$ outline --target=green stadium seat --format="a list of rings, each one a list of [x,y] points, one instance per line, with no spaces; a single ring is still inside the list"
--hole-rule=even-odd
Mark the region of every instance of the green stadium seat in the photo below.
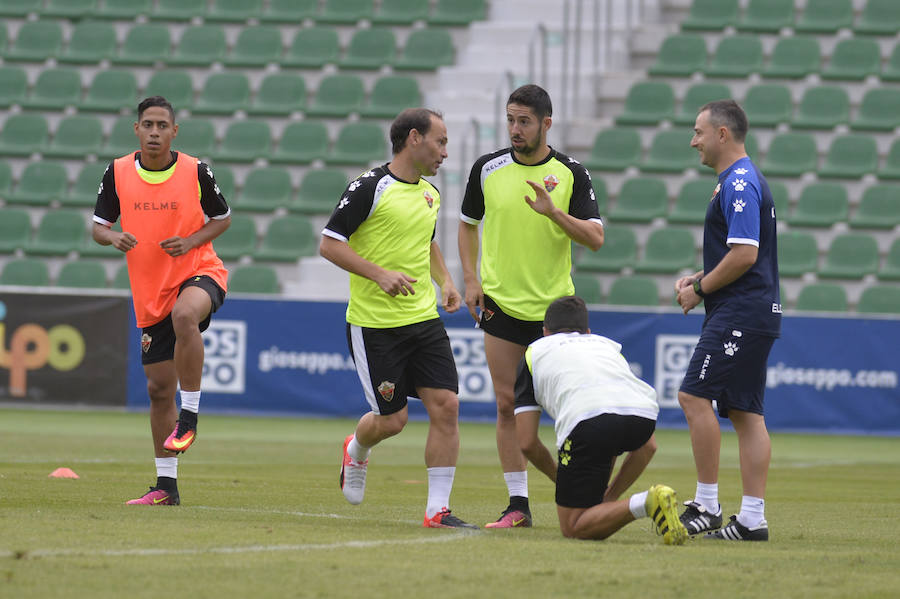
[[[312,18],[316,15],[318,0],[269,0],[266,4],[265,8],[259,16],[260,22],[281,24],[290,23],[302,23],[305,19]]]
[[[372,23],[382,25],[411,25],[418,21],[423,21],[427,19],[429,12],[429,3],[418,0],[382,0],[378,9],[372,17]]]
[[[49,17],[75,20],[82,19],[91,15],[96,9],[98,3],[97,0],[47,0],[47,3],[41,12],[42,17]]]
[[[248,26],[241,29],[235,44],[231,51],[227,56],[224,62],[227,67],[263,67],[268,64],[275,64],[279,62],[283,49],[280,30],[276,26],[266,25]]]
[[[680,109],[675,116],[673,121],[675,125],[688,126],[692,128],[695,124],[699,109],[707,103],[712,101],[732,98],[731,92],[728,86],[724,84],[715,82],[703,82],[694,84],[688,88],[681,103]]]
[[[297,31],[290,46],[281,61],[282,67],[315,68],[320,68],[328,64],[337,64],[340,51],[340,46],[337,32],[334,28],[317,26],[309,28],[302,28]]]
[[[221,25],[212,25],[207,24],[190,26],[183,31],[175,51],[166,61],[168,65],[183,66],[198,66],[209,67],[212,63],[220,62],[224,59],[226,50],[226,40],[224,31]]]
[[[250,102],[250,86],[247,76],[238,72],[218,72],[208,76],[203,86],[200,96],[195,104],[192,112],[195,114],[226,115],[232,114],[237,111],[246,109]]]
[[[122,156],[135,151],[139,149],[139,142],[134,131],[134,125],[136,121],[136,116],[123,116],[117,117],[114,122],[106,142],[102,148],[99,155],[101,159],[110,160]]]
[[[623,276],[614,280],[610,286],[606,304],[628,306],[659,306],[659,291],[656,283],[652,278],[641,276]]]
[[[6,0],[0,4],[0,16],[7,17],[17,17],[24,18],[31,14],[36,14],[40,12],[44,4],[43,0]]]
[[[880,77],[882,81],[896,82],[900,80],[900,42],[897,42],[894,46],[888,60],[883,67]]]
[[[704,70],[704,74],[709,77],[744,78],[761,71],[763,66],[763,53],[761,40],[757,36],[751,35],[724,36],[717,46],[709,64]]]
[[[772,140],[761,166],[762,172],[769,176],[785,176],[794,177],[799,176],[806,172],[816,172],[818,163],[818,155],[815,140],[811,134],[799,132],[788,132],[776,135]]]
[[[153,0],[103,0],[101,6],[94,12],[93,16],[98,19],[121,20],[131,21],[139,17],[147,17],[151,14],[154,2]]]
[[[625,100],[624,111],[615,119],[616,125],[656,125],[665,120],[673,120],[675,101],[672,86],[668,83],[661,81],[641,81],[631,86]]]
[[[900,29],[900,5],[894,0],[866,0],[862,12],[857,20],[853,30],[855,34],[890,36],[895,36]]]
[[[189,73],[182,71],[167,70],[153,73],[144,90],[144,96],[148,97],[157,95],[165,97],[173,106],[177,110],[185,109],[190,110],[193,106],[194,98],[193,83]]]
[[[716,185],[716,180],[703,178],[688,181],[683,184],[672,208],[668,214],[667,219],[670,223],[693,224],[700,224],[704,223],[707,209],[713,196]]]
[[[801,277],[807,273],[816,273],[818,266],[818,250],[815,237],[811,233],[798,231],[778,233],[777,240],[779,275],[785,277]]]
[[[12,169],[10,165],[7,161],[0,161],[0,199],[4,199],[8,194],[12,188],[13,178]]]
[[[851,122],[851,129],[858,130],[891,132],[900,125],[900,89],[883,87],[870,89],[864,95],[856,118]]]
[[[596,136],[589,156],[581,163],[590,170],[615,171],[623,171],[629,167],[637,165],[641,161],[642,152],[640,136],[636,128],[629,127],[615,127],[598,132]]]
[[[738,0],[693,0],[687,17],[681,24],[682,30],[689,30],[710,31],[721,30],[728,26],[737,24],[739,4]]]
[[[665,184],[661,179],[650,177],[638,177],[628,179],[622,184],[616,204],[610,211],[609,217],[613,223],[624,222],[649,222],[656,218],[665,216],[668,202]]]
[[[7,50],[3,57],[5,61],[34,62],[43,62],[49,58],[55,58],[59,53],[62,46],[62,28],[59,22],[52,20],[25,21],[19,29],[15,40]]]
[[[894,285],[875,285],[864,288],[856,308],[858,312],[863,313],[900,314],[900,286]]]
[[[236,184],[234,172],[229,165],[223,164],[210,165],[215,180],[222,194],[225,198],[227,202],[234,198],[236,189]]]
[[[690,146],[692,132],[686,129],[659,130],[654,136],[647,157],[640,165],[641,171],[670,173],[699,168],[701,164],[697,151]]]
[[[387,156],[387,148],[386,135],[379,125],[368,122],[351,122],[343,126],[339,132],[333,150],[324,158],[327,165],[367,165],[371,162],[385,160]]]
[[[392,64],[396,56],[396,39],[392,30],[388,28],[371,28],[367,29],[358,29],[351,37],[346,54],[338,63],[341,68],[350,69],[379,69],[383,66]]]
[[[116,271],[111,283],[111,287],[115,289],[123,289],[130,290],[130,283],[128,275],[127,263],[123,263]]]
[[[262,212],[272,212],[279,208],[286,208],[290,203],[293,189],[289,172],[285,168],[275,167],[260,167],[250,171],[244,181],[242,192],[230,205],[235,211]]]
[[[854,214],[849,220],[850,227],[859,228],[891,229],[900,223],[900,186],[893,183],[882,183],[869,186],[864,191]]]
[[[277,149],[270,154],[269,161],[275,163],[286,163],[307,164],[318,159],[324,159],[327,154],[330,143],[327,127],[322,121],[305,120],[289,124],[285,129],[279,141]]]
[[[103,22],[83,22],[76,25],[73,30],[68,44],[58,57],[58,62],[85,64],[98,63],[105,59],[109,59],[115,54],[117,43],[115,30],[112,24]]]
[[[656,56],[655,63],[648,68],[648,75],[655,76],[689,77],[696,72],[700,72],[705,68],[707,61],[707,51],[706,44],[702,36],[694,34],[675,34],[664,39]]]
[[[786,86],[779,84],[758,84],[749,88],[745,97],[743,106],[751,127],[775,127],[779,124],[790,121],[793,113],[793,103],[790,91]]]
[[[56,287],[89,288],[101,289],[107,287],[107,281],[105,269],[101,263],[96,261],[82,260],[75,260],[63,264],[57,277],[56,283]]]
[[[28,163],[20,176],[19,184],[14,193],[10,194],[7,198],[8,203],[33,205],[38,206],[48,206],[52,201],[57,200],[64,196],[68,185],[66,169],[62,164],[56,162],[40,161]]]
[[[23,104],[22,108],[47,111],[62,111],[68,107],[74,107],[79,103],[82,93],[81,75],[79,69],[69,68],[48,68],[40,72],[32,91]]]
[[[800,226],[826,228],[840,222],[848,222],[849,204],[847,190],[843,185],[833,182],[817,182],[806,185],[801,192],[794,210],[787,221],[791,226]]]
[[[848,312],[848,303],[846,291],[842,285],[833,283],[813,283],[803,287],[798,294],[795,309],[800,311],[821,312]]]
[[[225,231],[213,240],[213,245],[217,255],[223,260],[238,260],[245,256],[251,256],[256,249],[257,241],[256,225],[253,217],[246,214],[236,214],[232,213],[230,226]]]
[[[309,170],[302,178],[295,201],[289,207],[290,211],[310,215],[327,215],[332,213],[348,183],[348,178],[342,170],[325,168]]]
[[[455,49],[452,38],[446,29],[430,27],[423,29],[417,29],[411,32],[406,40],[402,54],[396,59],[393,69],[398,70],[434,70],[441,66],[453,65],[455,58]]]
[[[207,158],[212,155],[216,140],[214,125],[210,120],[196,118],[182,120],[178,122],[178,133],[172,144],[172,149],[185,152],[199,158]]]
[[[900,139],[895,139],[890,147],[883,167],[878,171],[877,175],[880,179],[895,180],[900,179]]]
[[[45,157],[58,158],[82,158],[86,156],[99,154],[103,143],[103,132],[101,120],[92,116],[77,115],[63,118],[60,122],[50,143],[44,148],[42,153]]]
[[[272,137],[270,125],[265,121],[244,120],[232,122],[227,128],[220,148],[212,153],[212,158],[217,161],[250,163],[259,158],[268,157]]]
[[[875,40],[854,37],[840,40],[833,50],[829,64],[821,70],[821,78],[829,80],[855,80],[860,81],[871,75],[880,74],[881,66],[880,48]]]
[[[787,186],[783,181],[768,181],[776,212],[777,219],[789,214],[789,206],[790,200]]]
[[[118,54],[110,59],[114,64],[133,65],[152,65],[158,62],[165,62],[170,58],[171,39],[169,29],[165,24],[139,24],[131,27],[126,34],[123,44]],[[160,76],[164,72],[158,71],[153,76]],[[174,71],[166,71],[165,74],[172,74]]]
[[[256,18],[263,12],[263,0],[214,0],[213,4],[207,11],[204,17],[205,21],[214,22],[239,23],[246,23],[249,19]]]
[[[635,266],[635,272],[642,273],[676,273],[683,269],[695,269],[697,262],[697,252],[693,234],[687,229],[671,228],[653,230],[644,246],[644,255]]]
[[[4,55],[7,49],[8,35],[7,27],[5,22],[0,22],[0,56]]]
[[[79,103],[79,110],[116,113],[125,108],[134,110],[138,104],[137,97],[137,81],[133,71],[117,70],[104,70],[97,73],[92,80],[84,100]]]
[[[0,208],[0,253],[7,254],[11,254],[25,247],[30,240],[31,234],[31,224],[29,214],[26,210],[22,209],[6,207],[7,208]]]
[[[604,243],[602,249],[596,252],[587,250],[583,251],[576,262],[576,271],[605,272],[620,272],[623,268],[633,267],[637,259],[637,237],[632,227],[617,227],[605,227],[604,234]]]
[[[108,164],[104,162],[86,162],[81,168],[72,187],[67,194],[60,198],[60,201],[63,206],[93,208],[96,204],[100,183]]]
[[[805,9],[794,25],[795,33],[814,34],[835,34],[841,29],[848,29],[853,26],[854,12],[852,0],[807,0]]]
[[[813,37],[790,36],[780,38],[776,43],[769,62],[763,69],[761,73],[764,78],[776,78],[799,79],[814,73],[818,73],[821,67],[821,54],[818,41]]]
[[[747,32],[770,33],[778,33],[781,29],[792,26],[794,21],[794,0],[749,0],[748,4],[742,18],[737,22],[736,27],[738,31]]]
[[[251,264],[238,266],[229,274],[228,287],[228,292],[245,293],[277,294],[281,291],[277,273],[272,267],[266,265]]]
[[[94,241],[91,234],[86,235],[83,243],[78,250],[79,256],[83,258],[92,257],[114,260],[124,260],[124,254],[112,245],[103,246]],[[122,231],[120,221],[113,224],[112,230],[118,232]],[[93,223],[89,223],[89,227],[93,227]]]
[[[46,144],[49,132],[47,118],[40,114],[13,114],[8,116],[3,124],[3,128],[0,134],[0,155],[26,157],[35,152],[39,152]]]
[[[400,75],[385,75],[376,80],[369,98],[360,111],[361,117],[393,119],[404,109],[421,106],[422,100],[418,82],[414,77]]]
[[[157,0],[157,4],[155,9],[150,16],[151,20],[166,21],[191,21],[197,17],[203,17],[207,10],[207,0]]]
[[[571,276],[575,289],[575,294],[580,297],[588,304],[600,304],[603,300],[603,296],[600,282],[596,276],[585,273],[573,273]]]
[[[39,286],[50,286],[50,280],[49,271],[46,261],[39,259],[24,258],[12,260],[6,263],[0,273],[0,285]]]
[[[365,19],[371,19],[374,13],[373,0],[324,0],[324,4],[319,13],[315,16],[315,20],[320,23],[339,24],[355,24],[359,21]]]
[[[437,0],[433,10],[428,19],[428,24],[432,26],[466,26],[474,21],[487,19],[487,8],[485,0]]]
[[[11,65],[0,66],[0,108],[6,109],[14,105],[21,105],[25,101],[28,84],[27,76],[25,70],[20,67]]]
[[[835,137],[830,145],[824,162],[818,173],[818,178],[839,178],[858,179],[867,174],[876,172],[878,165],[878,152],[875,140],[872,136],[858,134],[849,134]]]
[[[320,82],[313,101],[308,105],[306,113],[308,116],[329,117],[345,117],[353,113],[357,113],[361,110],[365,92],[362,79],[354,75],[342,74],[335,74],[324,77]]]
[[[295,112],[305,110],[307,94],[305,80],[301,75],[280,72],[269,74],[264,78],[256,95],[247,110],[250,115],[288,116]]]
[[[289,215],[271,221],[259,248],[254,255],[254,260],[261,261],[295,262],[302,257],[316,255],[318,246],[318,236],[314,233],[312,225],[309,220],[301,216]]]
[[[844,233],[834,238],[829,247],[822,267],[818,273],[819,278],[861,279],[868,274],[874,274],[878,268],[879,258],[877,242],[871,235],[864,233]]]
[[[836,86],[811,86],[804,91],[796,115],[791,122],[791,127],[795,129],[830,129],[849,122],[850,108],[850,102],[848,94],[844,88]]]
[[[25,248],[25,253],[31,255],[50,255],[54,256],[65,255],[71,252],[77,251],[84,242],[87,235],[87,219],[81,211],[75,210],[50,210],[44,214],[39,223],[33,239]]]
[[[883,265],[877,274],[878,280],[893,281],[900,281],[900,238],[893,241],[889,249]],[[0,240],[4,237],[1,233]]]

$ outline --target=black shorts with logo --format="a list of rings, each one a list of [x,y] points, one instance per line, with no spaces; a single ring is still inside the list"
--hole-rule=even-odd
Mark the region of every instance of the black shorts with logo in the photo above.
[[[348,345],[367,400],[373,412],[382,415],[395,413],[407,406],[407,397],[418,397],[416,389],[422,387],[445,389],[458,393],[458,375],[449,339],[442,321],[437,318],[399,327],[380,329],[347,324]]]
[[[505,313],[493,299],[484,294],[484,309],[478,326],[487,333],[499,338],[521,345],[526,346],[543,336],[543,321],[527,321],[518,319]]]
[[[573,508],[588,508],[603,502],[615,458],[625,452],[633,451],[643,446],[652,437],[657,421],[641,417],[613,414],[601,414],[577,424],[558,451],[558,465],[556,485],[556,502],[559,506]]]
[[[141,346],[142,364],[146,365],[174,359],[175,335],[170,312],[162,321],[142,329]],[[205,331],[209,326],[212,314],[220,308],[225,298],[225,291],[209,276],[203,275],[201,276],[194,276],[182,283],[179,289],[179,295],[187,287],[199,287],[208,293],[212,304],[210,314],[197,326],[201,332]]]

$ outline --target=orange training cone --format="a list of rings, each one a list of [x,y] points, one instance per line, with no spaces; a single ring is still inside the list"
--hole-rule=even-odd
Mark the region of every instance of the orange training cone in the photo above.
[[[69,468],[62,467],[58,468],[48,475],[49,477],[54,478],[58,478],[79,479],[79,477],[74,471]]]

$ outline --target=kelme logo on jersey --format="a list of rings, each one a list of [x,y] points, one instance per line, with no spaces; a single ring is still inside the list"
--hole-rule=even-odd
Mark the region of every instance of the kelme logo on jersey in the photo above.
[[[393,399],[395,388],[395,383],[388,381],[382,381],[377,388],[379,393],[385,401],[389,402]]]
[[[552,192],[556,187],[559,183],[559,179],[553,174],[549,174],[543,178],[544,187],[548,192]]]
[[[424,191],[423,195],[429,208],[433,208],[434,199],[428,190]]]
[[[143,353],[147,353],[149,351],[152,341],[151,335],[144,333],[141,338],[141,348]]]

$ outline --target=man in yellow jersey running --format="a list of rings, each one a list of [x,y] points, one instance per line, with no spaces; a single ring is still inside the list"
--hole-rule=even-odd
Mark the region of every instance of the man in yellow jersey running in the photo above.
[[[510,499],[499,520],[486,525],[490,528],[529,527],[532,522],[528,500],[526,462],[517,442],[514,409],[514,387],[516,368],[529,344],[541,337],[545,310],[554,299],[575,293],[571,277],[571,240],[597,251],[605,238],[589,174],[581,164],[547,145],[547,133],[552,123],[552,105],[547,91],[531,83],[514,90],[507,101],[507,128],[512,146],[480,157],[472,167],[461,209],[459,248],[465,283],[465,302],[472,316],[484,331],[485,352],[497,402],[497,447]],[[481,241],[480,279],[476,269]],[[479,240],[479,224],[483,222],[483,238]]]
[[[447,131],[441,114],[421,107],[402,111],[391,125],[392,162],[364,173],[348,185],[324,230],[320,247],[320,255],[350,273],[350,299],[346,315],[348,342],[370,411],[360,418],[355,433],[345,437],[339,483],[346,499],[353,505],[363,501],[370,448],[403,430],[408,420],[407,397],[420,397],[428,412],[430,423],[425,452],[428,480],[428,495],[423,526],[430,528],[478,528],[452,515],[448,505],[459,451],[457,370],[447,334],[437,312],[433,280],[441,289],[443,309],[452,313],[461,307],[461,297],[452,280],[434,236],[440,202],[439,190],[422,177],[435,175],[446,155]]]

